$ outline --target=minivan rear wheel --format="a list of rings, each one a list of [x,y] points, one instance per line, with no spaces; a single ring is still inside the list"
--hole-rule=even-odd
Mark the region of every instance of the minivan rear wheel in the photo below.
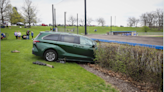
[[[56,51],[52,50],[48,50],[44,53],[44,57],[46,61],[53,61],[57,60],[57,55]]]

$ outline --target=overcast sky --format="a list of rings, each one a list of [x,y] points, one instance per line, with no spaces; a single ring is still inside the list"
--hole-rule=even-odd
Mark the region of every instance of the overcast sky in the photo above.
[[[112,24],[114,25],[121,26],[119,25],[127,26],[127,21],[128,17],[133,17],[140,18],[141,14],[148,12],[155,11],[160,8],[161,9],[163,9],[163,0],[86,0],[87,2],[87,18],[92,18],[94,21],[91,22],[92,25],[98,25],[98,22],[97,24],[96,19],[101,17],[105,19],[105,25],[111,25],[111,15],[112,17]],[[75,17],[76,19],[78,13],[79,20],[82,19],[84,20],[84,0],[32,0],[32,4],[36,6],[38,10],[38,12],[37,17],[40,18],[41,22],[38,24],[44,23],[48,24],[52,24],[52,5],[53,3],[55,10],[56,8],[56,19],[57,17],[56,23],[59,24],[64,24],[64,12],[67,12],[66,17],[68,20],[71,15]],[[12,5],[13,6],[18,8],[18,11],[21,11],[21,7],[24,5],[24,0],[10,0],[10,1]],[[69,22],[66,23],[69,24]],[[81,24],[80,21],[79,24]],[[139,23],[138,27],[140,25]],[[116,16],[116,20],[115,18]]]

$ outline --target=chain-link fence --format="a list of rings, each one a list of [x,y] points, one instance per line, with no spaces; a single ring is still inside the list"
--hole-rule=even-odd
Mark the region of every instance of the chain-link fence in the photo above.
[[[77,28],[58,28],[58,32],[66,32],[71,33],[78,34]]]

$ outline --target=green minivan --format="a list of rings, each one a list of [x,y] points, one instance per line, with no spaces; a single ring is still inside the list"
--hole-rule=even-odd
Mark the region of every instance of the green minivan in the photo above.
[[[60,32],[54,32],[47,31],[43,32],[40,32],[37,36],[33,41],[33,45],[32,52],[34,55],[44,57],[45,60],[49,61],[64,60],[62,59],[69,61],[88,62],[94,63],[93,62],[94,56],[94,52],[93,50],[97,48],[97,46],[96,42],[87,37],[75,34]]]

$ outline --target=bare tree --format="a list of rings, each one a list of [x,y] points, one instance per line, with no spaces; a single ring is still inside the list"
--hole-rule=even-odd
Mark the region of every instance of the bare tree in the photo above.
[[[153,23],[152,21],[153,28],[157,28],[158,24],[158,17],[155,11],[153,15],[154,15]]]
[[[162,29],[163,25],[163,10],[161,9],[157,9],[156,11],[156,15],[158,19],[157,20],[158,26],[158,30]]]
[[[145,26],[147,26],[148,19],[147,14],[148,13],[145,13],[141,15],[140,18],[142,19],[140,19],[142,24]]]
[[[8,10],[6,11],[6,15],[5,15],[8,19],[11,24],[12,24],[13,12],[13,8],[11,4],[8,5]]]
[[[147,13],[147,21],[149,25],[150,30],[153,26],[153,21],[155,16],[153,12],[149,12],[151,13]]]
[[[93,20],[93,19],[88,17],[87,22],[88,25],[91,25],[91,23]]]
[[[36,7],[32,5],[32,1],[28,0],[25,0],[25,5],[22,7],[24,16],[25,19],[24,19],[29,25],[30,27],[32,22],[33,24],[35,19],[36,20],[37,16],[36,18],[37,12],[37,11]]]
[[[136,18],[135,23],[136,28],[138,23],[139,23],[139,19],[137,19]]]
[[[0,0],[0,21],[1,19],[3,24],[5,19],[6,19],[6,13],[7,15],[6,11],[7,12],[9,7],[8,7],[10,3],[10,1],[8,0]]]
[[[155,27],[159,29],[158,30],[162,29],[163,27],[163,10],[162,9],[158,9],[154,12],[145,13],[140,16],[142,25],[147,26],[149,26],[150,29]]]
[[[80,19],[80,21],[83,27],[84,23],[84,20],[82,19]]]
[[[130,16],[127,21],[128,21],[128,26],[132,27],[134,25],[133,20],[132,16],[131,18]]]
[[[105,23],[105,22],[104,18],[98,18],[97,21],[99,26],[101,24],[103,27]]]
[[[68,23],[69,21],[72,25],[73,26],[77,19],[75,18],[71,15],[68,20]]]
[[[164,29],[163,28],[163,9],[157,9],[156,11],[144,13],[140,16],[140,20],[133,17],[129,17],[128,20],[128,24],[127,25],[131,27],[132,26],[136,26],[136,28],[139,21],[140,21],[143,26],[148,26],[150,29],[154,28],[158,28],[158,30]]]
[[[41,18],[35,17],[34,18],[32,21],[33,24],[35,24],[42,21],[39,19]]]
[[[129,17],[128,20],[128,26],[133,27],[131,26],[136,26],[137,28],[137,25],[139,21],[140,20],[134,17]]]
[[[134,27],[136,23],[136,18],[134,17],[132,17],[132,22]]]

